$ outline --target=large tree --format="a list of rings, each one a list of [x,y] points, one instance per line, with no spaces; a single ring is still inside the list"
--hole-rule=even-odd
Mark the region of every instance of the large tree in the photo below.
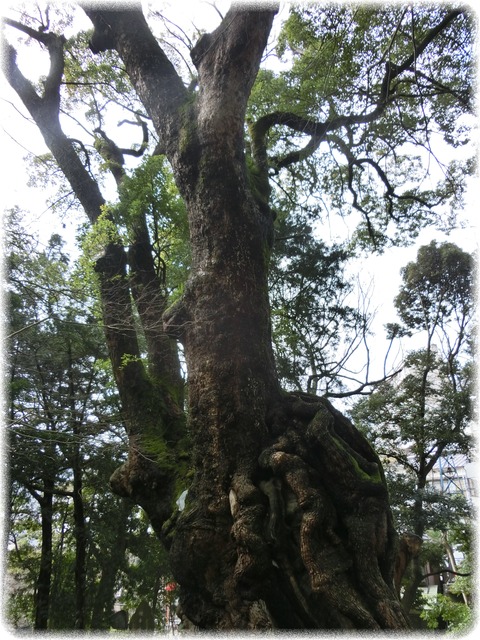
[[[408,139],[430,151],[430,131],[434,125],[457,143],[453,119],[469,107],[471,70],[469,64],[471,32],[468,15],[459,9],[399,7],[391,11],[313,6],[293,11],[279,44],[293,65],[277,99],[251,109],[246,122],[247,106],[277,10],[276,6],[233,5],[213,32],[203,34],[190,52],[194,80],[187,85],[148,25],[139,5],[110,8],[81,4],[94,26],[88,46],[110,68],[120,66],[121,83],[108,79],[116,91],[129,80],[144,109],[138,116],[151,121],[158,143],[154,151],[167,157],[188,216],[191,268],[182,296],[169,308],[143,215],[130,218],[128,252],[119,234],[109,233],[104,252],[96,261],[106,337],[130,440],[129,461],[112,477],[112,489],[141,503],[168,549],[173,573],[180,586],[181,615],[202,629],[328,628],[399,629],[409,626],[392,587],[396,542],[381,463],[369,443],[327,400],[311,395],[283,392],[278,382],[272,346],[267,272],[275,232],[269,177],[287,171],[296,186],[299,175],[292,168],[299,164],[306,179],[331,187],[331,203],[337,205],[344,187],[349,205],[363,216],[357,239],[383,246],[393,225],[404,235],[434,218],[435,206],[454,196],[455,174],[449,169],[440,188],[421,189],[412,168],[407,183],[399,170],[408,160],[399,147]],[[85,143],[67,137],[61,126],[68,41],[51,27],[49,10],[40,21],[6,19],[7,24],[48,50],[52,66],[44,82],[36,88],[20,71],[14,46],[6,44],[5,74],[42,133],[50,151],[91,222],[117,223],[92,175]],[[184,510],[175,514],[175,498],[187,483],[182,464],[186,447],[182,381],[173,340],[182,343],[188,375],[188,434],[191,444],[191,476]],[[121,197],[126,149],[121,149],[97,126],[97,148],[116,179]],[[137,319],[142,325],[148,358],[144,365]],[[102,82],[101,68],[87,83]],[[326,156],[335,164],[327,171]]]

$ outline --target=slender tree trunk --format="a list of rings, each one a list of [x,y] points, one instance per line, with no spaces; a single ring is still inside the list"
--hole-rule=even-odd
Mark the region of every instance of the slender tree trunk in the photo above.
[[[37,498],[40,505],[41,527],[41,545],[40,566],[35,588],[35,617],[34,628],[37,630],[44,630],[48,629],[50,606],[50,592],[52,577],[52,551],[53,529],[53,483],[46,481],[44,489],[43,496]]]
[[[86,546],[87,542],[86,525],[82,492],[83,481],[82,480],[82,471],[78,468],[74,468],[73,489],[74,528],[75,544],[75,617],[75,629],[85,629],[85,609],[86,587]]]
[[[420,556],[417,555],[412,558],[410,570],[411,579],[407,583],[404,588],[402,600],[402,607],[407,615],[410,613],[414,605],[418,589],[423,579],[424,569],[422,565]],[[426,484],[426,476],[424,466],[424,461],[422,461],[417,483],[417,495],[413,506],[414,520],[413,533],[422,541],[425,529],[424,503],[422,496],[424,492]]]
[[[87,537],[84,505],[82,492],[83,486],[83,477],[81,449],[81,424],[84,418],[84,411],[77,412],[74,367],[71,345],[69,341],[68,346],[68,371],[70,419],[73,443],[73,451],[71,460],[73,476],[73,509],[75,552],[74,578],[75,584],[75,629],[85,629],[86,566],[86,551]],[[89,393],[90,384],[85,393]]]
[[[127,528],[127,521],[132,508],[132,501],[122,500],[119,509],[117,523],[118,535],[113,546],[107,549],[101,549],[98,560],[100,567],[100,577],[96,589],[92,589],[93,595],[91,622],[90,626],[92,630],[109,630],[111,623],[111,618],[113,611],[113,607],[115,600],[115,590],[118,573],[125,560],[125,554],[127,542],[126,536]]]

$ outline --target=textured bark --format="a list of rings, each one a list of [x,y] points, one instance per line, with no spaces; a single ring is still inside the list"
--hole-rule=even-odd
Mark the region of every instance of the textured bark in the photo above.
[[[180,605],[186,619],[202,629],[333,628],[396,629],[408,627],[394,589],[393,574],[396,545],[381,466],[372,449],[347,420],[328,403],[312,396],[301,398],[282,393],[278,386],[271,344],[267,282],[268,262],[274,223],[269,209],[257,201],[250,190],[243,144],[243,127],[246,104],[275,11],[232,9],[214,33],[203,36],[191,53],[198,72],[198,93],[190,95],[172,79],[172,70],[138,12],[87,11],[97,29],[92,40],[97,47],[116,48],[142,101],[148,109],[173,168],[189,214],[192,267],[183,298],[164,314],[165,329],[184,344],[188,370],[189,427],[193,445],[194,477],[187,496],[186,507],[172,526],[170,555],[174,574],[181,587]],[[149,67],[145,67],[145,46],[148,50]]]
[[[53,529],[53,482],[47,479],[44,483],[43,496],[36,495],[36,498],[40,506],[41,530],[41,544],[40,565],[35,587],[35,613],[34,630],[46,630],[48,627],[50,604],[50,591],[52,579],[52,551]]]
[[[169,403],[169,409],[172,415],[180,415],[184,400],[183,388],[184,384],[180,371],[177,344],[168,337],[163,328],[162,317],[166,307],[165,284],[156,272],[147,225],[145,217],[141,217],[135,222],[132,232],[133,240],[128,252],[128,260],[130,275],[130,286],[133,298],[140,317],[147,346],[149,369],[153,379],[164,384],[164,400]],[[170,372],[166,380],[165,372]]]

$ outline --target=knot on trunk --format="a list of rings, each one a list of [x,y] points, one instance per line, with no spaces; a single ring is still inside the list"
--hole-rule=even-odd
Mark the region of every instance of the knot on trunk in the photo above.
[[[211,34],[206,33],[201,36],[196,44],[192,49],[189,56],[197,69],[202,59],[211,48],[213,39]]]
[[[89,46],[92,53],[97,54],[114,48],[115,45],[113,36],[110,25],[106,17],[97,14],[90,17],[94,25],[94,30],[89,42]]]
[[[263,495],[246,474],[236,473],[233,478],[229,496],[231,513],[234,520],[231,530],[231,534],[235,541],[238,555],[234,571],[234,579],[237,588],[242,597],[248,600],[256,600],[260,595],[263,579],[271,568],[271,558],[269,549],[263,534],[263,525],[266,511]]]
[[[95,272],[102,274],[108,277],[118,276],[123,273],[127,263],[127,258],[124,247],[118,243],[111,242],[106,246],[102,255],[97,258],[94,267]]]
[[[152,461],[147,458],[138,455],[129,456],[127,461],[113,472],[109,480],[110,487],[115,494],[121,497],[130,499],[140,506],[147,512],[153,527],[158,536],[162,539],[162,526],[172,515],[174,500],[174,481],[171,473],[165,473]]]
[[[186,329],[190,321],[190,317],[184,297],[182,297],[170,306],[164,313],[162,317],[163,321],[163,327],[166,334],[170,337],[183,343],[185,337]]]

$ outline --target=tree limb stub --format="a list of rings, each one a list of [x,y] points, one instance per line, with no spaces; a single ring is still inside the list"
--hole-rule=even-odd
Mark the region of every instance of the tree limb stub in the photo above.
[[[192,60],[199,71],[199,95],[200,113],[199,124],[209,128],[213,126],[219,131],[231,131],[233,125],[238,135],[243,135],[243,123],[246,106],[250,91],[257,74],[260,58],[265,48],[269,32],[277,9],[269,10],[250,10],[235,4],[227,13],[219,27],[211,33],[203,36],[191,52]]]

